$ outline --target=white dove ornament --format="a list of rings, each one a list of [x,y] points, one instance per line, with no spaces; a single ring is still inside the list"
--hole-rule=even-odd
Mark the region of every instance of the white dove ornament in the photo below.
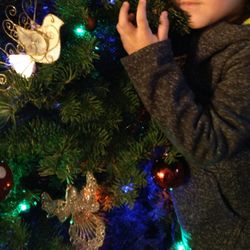
[[[56,16],[52,14],[48,14],[44,19],[41,26],[35,23],[33,26],[34,28],[30,30],[17,25],[16,26],[18,41],[25,51],[25,53],[31,57],[33,61],[40,63],[49,64],[55,62],[59,58],[61,49],[60,34],[60,27],[65,23],[61,19]]]

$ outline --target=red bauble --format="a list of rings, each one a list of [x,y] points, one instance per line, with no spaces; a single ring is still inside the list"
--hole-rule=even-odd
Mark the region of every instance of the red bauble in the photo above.
[[[6,163],[2,162],[0,162],[0,201],[5,199],[8,194],[10,191],[13,185],[13,178],[11,169],[10,169]]]
[[[184,184],[188,177],[189,173],[188,165],[186,161],[183,159],[180,160],[174,163],[170,164],[167,163],[162,160],[158,161],[155,161],[154,165],[152,169],[153,178],[157,185],[158,184],[161,188],[165,189],[177,187],[183,184]]]
[[[85,26],[88,31],[93,31],[96,27],[96,19],[89,16],[87,22],[86,26]]]

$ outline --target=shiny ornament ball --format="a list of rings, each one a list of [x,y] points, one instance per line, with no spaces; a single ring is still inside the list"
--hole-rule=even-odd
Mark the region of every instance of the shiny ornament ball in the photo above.
[[[10,191],[13,185],[13,177],[11,169],[10,169],[6,163],[2,162],[0,162],[0,201],[5,199],[8,194]]]
[[[163,161],[155,161],[155,162],[152,169],[153,178],[156,184],[160,186],[161,188],[165,189],[177,187],[184,184],[188,177],[188,167],[187,163],[183,160],[170,164],[167,163],[162,160]]]
[[[87,21],[86,28],[88,31],[93,31],[96,27],[96,19],[92,17],[89,16]]]

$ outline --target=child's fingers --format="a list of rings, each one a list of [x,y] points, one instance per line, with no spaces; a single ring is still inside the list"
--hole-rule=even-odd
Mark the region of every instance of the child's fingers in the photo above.
[[[147,18],[146,7],[146,0],[139,0],[138,6],[137,8],[137,12],[136,16],[137,26],[143,28],[148,28],[149,26]]]
[[[130,21],[129,14],[128,14],[130,6],[128,2],[126,0],[122,5],[120,9],[119,16],[119,18],[118,23],[116,27],[119,33],[122,32],[131,32],[134,28],[133,24]]]
[[[167,11],[163,11],[161,14],[160,19],[160,23],[158,27],[158,37],[159,41],[167,40],[168,39],[169,25],[168,13]]]

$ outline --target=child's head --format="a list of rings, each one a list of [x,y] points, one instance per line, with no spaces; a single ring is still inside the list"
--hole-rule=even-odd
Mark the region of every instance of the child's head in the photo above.
[[[179,8],[188,13],[190,17],[190,21],[189,26],[193,29],[197,29],[205,27],[217,22],[223,20],[227,21],[231,23],[239,23],[236,21],[245,15],[250,13],[246,13],[246,10],[249,11],[250,0],[174,0]],[[194,5],[188,5],[183,4],[186,3],[198,3]]]

